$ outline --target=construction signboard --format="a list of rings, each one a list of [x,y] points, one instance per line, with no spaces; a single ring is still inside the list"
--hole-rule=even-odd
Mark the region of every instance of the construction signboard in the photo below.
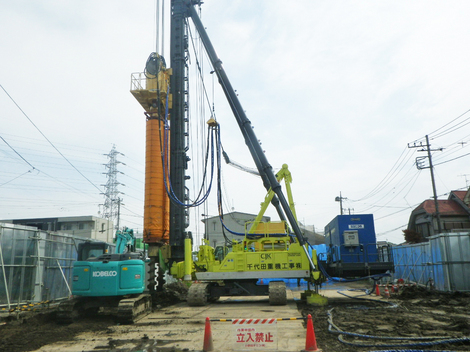
[[[270,319],[232,319],[234,349],[238,351],[265,350],[277,350],[278,341],[277,340],[277,319],[272,318]]]

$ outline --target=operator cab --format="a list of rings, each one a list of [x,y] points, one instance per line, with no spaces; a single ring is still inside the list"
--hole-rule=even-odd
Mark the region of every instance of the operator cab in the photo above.
[[[145,256],[144,252],[134,252],[130,253],[116,253],[110,254],[106,253],[98,256],[99,257],[90,257],[85,261],[94,262],[101,262],[105,263],[114,261],[139,260],[145,260]]]
[[[82,242],[84,243],[79,243],[78,247],[77,258],[78,261],[83,261],[98,257],[104,254],[111,254],[115,252],[115,247],[104,242]]]

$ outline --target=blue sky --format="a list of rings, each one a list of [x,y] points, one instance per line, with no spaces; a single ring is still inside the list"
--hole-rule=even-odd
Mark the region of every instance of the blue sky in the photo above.
[[[450,190],[462,189],[470,178],[467,153],[470,134],[464,115],[446,127],[461,124],[439,136],[446,128],[434,132],[470,109],[469,84],[470,35],[468,31],[470,4],[466,1],[349,1],[334,2],[298,0],[289,2],[241,0],[235,1],[206,0],[202,7],[202,20],[274,169],[287,162],[293,175],[293,189],[299,220],[320,230],[339,212],[339,191],[346,199],[343,206],[355,213],[374,213],[379,239],[400,243],[411,209],[432,195],[429,170],[418,171],[412,162],[423,154],[406,146],[430,133],[432,148],[447,148],[435,153],[437,192],[443,199]],[[155,50],[155,1],[83,1],[79,3],[29,0],[4,3],[0,15],[0,26],[4,34],[0,39],[1,84],[40,130],[98,188],[106,182],[103,165],[113,145],[123,154],[120,181],[125,184],[123,218],[130,227],[141,229],[142,224],[145,121],[142,109],[129,92],[131,73],[141,71],[150,52]],[[0,91],[2,121],[1,136],[32,165],[28,164],[1,140],[0,151],[0,192],[4,201],[0,207],[0,218],[96,215],[103,198],[95,187],[80,175],[53,149],[4,92]],[[265,192],[257,177],[223,166],[226,209],[256,214]],[[215,96],[215,111],[221,127],[222,143],[231,158],[247,166],[254,166],[241,135],[216,82],[208,74],[206,84],[210,97]],[[191,229],[199,233],[201,214],[216,215],[215,191],[206,208],[192,210]],[[192,148],[194,164],[197,159],[195,144]]]

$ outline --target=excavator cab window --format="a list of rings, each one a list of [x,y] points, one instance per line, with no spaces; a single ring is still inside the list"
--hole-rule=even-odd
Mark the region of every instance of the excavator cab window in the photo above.
[[[96,258],[103,254],[108,253],[108,251],[109,247],[107,243],[101,242],[83,242],[85,243],[80,243],[78,247],[77,260],[80,261],[84,261],[88,259],[89,258]]]

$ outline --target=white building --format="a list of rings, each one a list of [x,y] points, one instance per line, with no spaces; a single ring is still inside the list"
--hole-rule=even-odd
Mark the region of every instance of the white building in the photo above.
[[[35,227],[39,230],[58,232],[80,237],[93,239],[110,243],[113,241],[114,231],[113,221],[93,216],[75,216],[73,217],[39,218],[6,220],[0,220],[0,222]]]
[[[232,212],[224,215],[223,223],[225,226],[222,225],[219,216],[211,216],[205,217],[202,221],[205,226],[205,232],[204,237],[209,239],[209,244],[214,247],[226,244],[225,237],[231,242],[234,239],[242,240],[246,227],[251,227],[251,224],[255,219],[257,215],[239,212]],[[325,243],[324,236],[316,233],[300,224],[300,227],[305,237],[310,244],[315,245]],[[264,216],[261,222],[270,222],[270,217]],[[238,233],[239,235],[233,234],[232,232]]]

